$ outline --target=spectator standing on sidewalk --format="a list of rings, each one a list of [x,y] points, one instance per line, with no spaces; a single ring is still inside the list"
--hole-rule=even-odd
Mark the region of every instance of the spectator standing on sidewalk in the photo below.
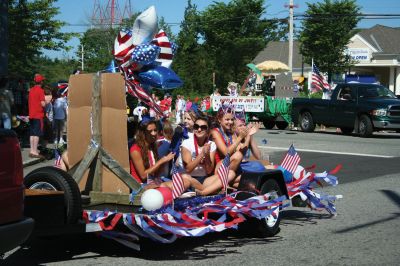
[[[14,98],[12,93],[8,88],[8,80],[6,77],[2,77],[0,81],[0,124],[3,128],[7,129],[11,129],[11,109],[14,103]]]
[[[66,118],[67,118],[67,97],[61,93],[62,91],[63,90],[59,90],[57,94],[59,96],[55,99],[53,108],[54,114],[54,131],[56,136],[55,140],[55,144],[64,144],[64,140],[62,135],[64,130]]]
[[[182,100],[180,95],[177,95],[176,104],[176,122],[174,123],[179,124],[180,124],[183,116],[182,117],[183,111]]]
[[[44,88],[45,98],[45,105],[44,110],[45,108],[45,114],[43,120],[43,140],[42,144],[45,148],[46,147],[48,143],[53,141],[54,136],[53,131],[53,125],[52,127],[53,121],[53,106],[52,101],[53,97],[52,96],[52,92],[50,89],[46,88],[45,90]]]
[[[44,76],[36,73],[34,79],[35,85],[30,89],[29,94],[28,102],[30,125],[30,152],[29,157],[34,158],[45,158],[39,154],[38,147],[39,139],[43,134],[43,124],[45,101],[45,96],[44,91],[42,87],[43,81],[45,80]]]

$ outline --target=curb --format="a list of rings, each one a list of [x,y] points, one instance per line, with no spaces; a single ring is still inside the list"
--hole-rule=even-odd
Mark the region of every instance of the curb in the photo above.
[[[38,158],[36,159],[31,159],[23,162],[23,168],[39,163],[42,161],[44,161],[44,159],[40,159]]]

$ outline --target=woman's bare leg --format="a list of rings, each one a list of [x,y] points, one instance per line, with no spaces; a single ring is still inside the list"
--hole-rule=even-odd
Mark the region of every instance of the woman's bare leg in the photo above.
[[[202,190],[196,190],[196,194],[197,193],[201,195],[208,195],[217,193],[223,187],[218,175],[214,175],[209,177],[204,181],[203,187],[205,188]],[[236,173],[232,170],[229,170],[228,177],[228,184],[235,180]]]

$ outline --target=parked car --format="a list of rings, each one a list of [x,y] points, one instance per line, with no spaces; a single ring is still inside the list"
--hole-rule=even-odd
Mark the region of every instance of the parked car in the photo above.
[[[400,133],[400,100],[390,90],[383,86],[376,84],[350,83],[338,84],[333,91],[330,100],[320,99],[298,98],[294,98],[292,102],[292,120],[296,126],[300,125],[301,130],[305,132],[313,132],[315,128],[316,124],[322,124],[326,126],[339,127],[344,134],[349,134],[354,131],[362,137],[370,137],[374,131],[387,130],[394,130]]]
[[[33,230],[34,224],[33,219],[24,217],[24,197],[23,170],[21,151],[18,139],[14,131],[8,130],[0,129],[0,255],[18,246],[27,240]]]

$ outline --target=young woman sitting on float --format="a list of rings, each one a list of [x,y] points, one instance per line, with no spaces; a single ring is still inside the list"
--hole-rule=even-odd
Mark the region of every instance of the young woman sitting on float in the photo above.
[[[196,118],[193,128],[194,136],[183,141],[181,148],[183,163],[186,173],[191,175],[196,180],[203,184],[204,189],[196,189],[197,194],[203,195],[207,195],[218,192],[218,191],[222,186],[217,176],[218,175],[213,175],[215,167],[215,160],[216,146],[214,142],[209,140],[210,130],[210,124],[206,116]]]
[[[244,111],[242,112],[237,112],[235,115],[235,133],[238,134],[245,128],[249,128],[249,132],[245,139],[242,140],[239,146],[239,150],[243,153],[243,159],[239,167],[239,173],[245,170],[250,171],[265,171],[265,168],[270,169],[274,169],[274,167],[269,164],[268,160],[264,160],[262,157],[261,152],[253,136],[257,133],[260,127],[260,123],[253,123],[246,125],[246,120]]]
[[[157,146],[156,142],[157,138],[157,129],[156,122],[151,120],[144,120],[140,125],[136,135],[135,142],[130,149],[130,164],[131,174],[140,184],[147,183],[146,189],[160,187],[158,186],[172,188],[172,181],[163,182],[161,178],[157,177],[162,165],[171,161],[175,155],[171,152],[165,156],[159,159],[157,153]],[[192,187],[202,190],[203,186],[196,180],[185,174],[182,174],[184,182],[185,189]],[[152,176],[156,176],[156,178],[149,179]]]
[[[230,105],[231,106],[223,106],[219,109],[216,117],[218,122],[217,127],[212,130],[211,133],[212,138],[216,145],[217,149],[215,157],[216,164],[215,173],[217,173],[218,168],[221,164],[227,153],[229,153],[230,157],[230,169],[228,177],[228,182],[231,186],[238,187],[240,178],[236,173],[243,158],[243,153],[239,150],[239,146],[249,133],[249,129],[246,127],[240,130],[238,136],[234,132],[234,107]]]

